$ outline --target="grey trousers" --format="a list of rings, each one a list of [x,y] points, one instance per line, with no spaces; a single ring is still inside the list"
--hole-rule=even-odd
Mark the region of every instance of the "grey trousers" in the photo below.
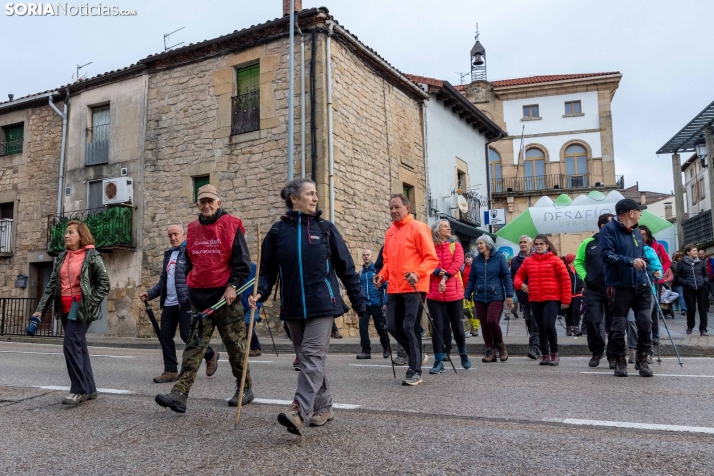
[[[329,409],[332,405],[332,394],[325,373],[326,358],[328,353],[333,321],[332,317],[324,318],[309,318],[304,320],[286,321],[295,351],[300,363],[300,369],[298,377],[298,384],[294,399],[300,404],[300,413],[304,422],[308,421],[313,412],[318,412],[324,409]]]

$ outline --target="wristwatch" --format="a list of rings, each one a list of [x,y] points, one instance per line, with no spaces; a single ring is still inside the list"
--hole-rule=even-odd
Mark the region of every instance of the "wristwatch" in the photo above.
[[[229,284],[229,286],[234,288],[234,290],[237,290],[237,286],[234,284]]]

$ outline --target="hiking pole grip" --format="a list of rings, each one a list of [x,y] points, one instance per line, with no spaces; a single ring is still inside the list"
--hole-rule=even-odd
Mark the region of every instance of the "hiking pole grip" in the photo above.
[[[234,429],[236,429],[240,419],[242,404],[242,400],[244,393],[245,383],[248,367],[248,361],[250,344],[253,331],[255,308],[251,307],[250,319],[246,337],[246,345],[244,355],[242,374],[238,398],[238,404],[236,410],[234,425]],[[260,274],[261,256],[261,237],[260,224],[256,224],[257,234],[257,243],[258,249],[257,258],[256,271],[252,295],[254,299],[257,295],[257,292]]]

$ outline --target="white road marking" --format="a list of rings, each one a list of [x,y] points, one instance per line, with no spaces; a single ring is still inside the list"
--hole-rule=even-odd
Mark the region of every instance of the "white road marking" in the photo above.
[[[558,422],[571,425],[592,426],[598,426],[624,428],[641,429],[677,432],[684,432],[701,433],[714,434],[714,428],[708,427],[699,427],[675,425],[658,424],[623,422],[595,420],[573,419],[563,419]]]
[[[97,388],[98,393],[116,394],[125,395],[135,394],[136,393],[128,390],[117,389]],[[69,391],[71,387],[59,386],[34,386],[31,388],[37,388],[50,390],[65,391]]]
[[[257,398],[253,400],[256,403],[271,405],[276,405],[287,406],[293,403],[289,400],[269,399],[265,399]],[[333,403],[333,408],[338,409],[357,409],[362,406],[354,404],[349,404]]]
[[[249,363],[273,363],[273,361],[257,360],[253,360],[249,359]],[[227,359],[219,359],[219,362],[229,362],[229,360]]]
[[[27,354],[50,355],[64,355],[63,353],[55,352],[45,352],[23,351],[12,351],[2,350],[0,353],[8,353]],[[136,357],[132,356],[107,355],[104,354],[90,354],[90,357],[100,357],[121,358],[132,359]]]
[[[349,366],[358,367],[372,367],[391,368],[392,366],[391,365],[379,364],[348,364]],[[448,366],[445,365],[445,371],[453,371],[453,370],[450,365]],[[399,368],[407,369],[407,366],[396,366],[395,364],[395,369],[401,369]],[[470,370],[468,369],[464,369],[463,367],[457,366],[457,370]]]
[[[669,374],[655,373],[654,376],[657,377],[675,377],[698,378],[714,378],[714,375],[704,375],[682,374]],[[614,374],[611,372],[579,372],[583,374],[608,375],[611,376]]]

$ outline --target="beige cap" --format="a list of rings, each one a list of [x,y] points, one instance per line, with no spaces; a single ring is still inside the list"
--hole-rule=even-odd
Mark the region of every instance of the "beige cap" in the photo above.
[[[199,188],[197,197],[197,201],[203,198],[212,198],[216,200],[219,200],[216,187],[210,184],[208,184]]]

